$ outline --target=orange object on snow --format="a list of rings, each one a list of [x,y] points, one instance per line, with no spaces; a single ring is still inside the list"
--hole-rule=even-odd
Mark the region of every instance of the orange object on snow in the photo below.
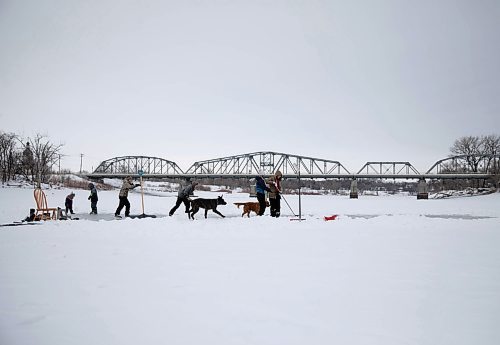
[[[326,221],[334,220],[336,219],[338,215],[333,215],[331,216],[325,216],[324,219]]]

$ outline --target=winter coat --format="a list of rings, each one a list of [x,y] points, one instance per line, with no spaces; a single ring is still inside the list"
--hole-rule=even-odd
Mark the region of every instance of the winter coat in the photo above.
[[[256,179],[256,193],[263,194],[265,194],[265,191],[268,191],[269,193],[270,189],[266,186],[266,184],[264,180],[261,176],[257,176]]]
[[[138,186],[134,184],[133,184],[131,179],[129,178],[125,178],[122,185],[121,189],[119,193],[119,197],[128,197],[128,194],[129,190],[133,189]]]
[[[269,178],[266,181],[269,186],[270,191],[269,192],[269,198],[274,199],[278,197],[281,191],[281,184],[282,174],[278,169],[275,174]]]
[[[179,190],[178,194],[178,198],[184,199],[188,197],[193,194],[195,187],[198,183],[194,182],[193,183]]]
[[[65,208],[70,209],[74,208],[73,207],[73,199],[72,195],[68,195],[65,200]]]
[[[98,200],[97,190],[93,184],[89,184],[89,188],[91,193],[89,197],[89,198],[92,203],[96,203]]]

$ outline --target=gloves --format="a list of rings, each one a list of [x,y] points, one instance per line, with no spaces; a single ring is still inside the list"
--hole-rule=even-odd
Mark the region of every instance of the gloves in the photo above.
[[[139,184],[135,184],[136,187],[139,187],[141,185]]]
[[[89,196],[88,199],[89,201],[91,198],[91,196]]]

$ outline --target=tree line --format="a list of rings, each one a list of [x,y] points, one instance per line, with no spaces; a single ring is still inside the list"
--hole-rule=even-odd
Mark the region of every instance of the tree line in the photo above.
[[[465,136],[456,140],[450,148],[451,156],[465,156],[462,158],[458,158],[456,162],[450,161],[445,168],[445,172],[458,172],[487,173],[498,174],[500,171],[500,162],[498,157],[500,154],[500,135],[486,135],[484,136]]]
[[[47,183],[52,173],[53,168],[60,156],[62,144],[53,144],[46,135],[37,134],[33,137],[23,138],[17,134],[0,131],[0,171],[2,184],[17,177],[23,177],[27,180],[37,184]]]
[[[497,186],[500,178],[500,135],[492,135],[474,136],[467,136],[461,137],[454,141],[450,149],[450,153],[449,157],[459,157],[443,163],[441,173],[485,173],[494,175],[493,178],[486,180],[479,180],[475,179],[471,180],[452,180],[430,181],[430,190],[440,190],[438,189],[453,190],[462,189],[470,187],[475,188],[493,186]]]

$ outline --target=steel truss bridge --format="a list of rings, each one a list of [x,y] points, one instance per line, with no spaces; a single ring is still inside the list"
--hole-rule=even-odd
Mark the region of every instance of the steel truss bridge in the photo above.
[[[185,172],[174,162],[162,158],[142,156],[125,156],[112,158],[104,161],[87,177],[92,178],[118,178],[128,176],[138,177],[141,169],[144,178],[252,178],[261,170],[266,175],[272,175],[276,170],[280,170],[285,178],[330,179],[471,179],[487,179],[493,177],[500,169],[500,155],[474,155],[449,157],[438,161],[429,168],[426,173],[420,173],[410,162],[368,162],[355,173],[351,173],[344,165],[337,161],[266,151],[245,154],[194,162]],[[478,172],[468,172],[467,168],[472,161]]]
[[[144,171],[145,175],[182,175],[183,173],[182,169],[174,162],[157,157],[137,156],[125,156],[121,157],[117,157],[106,160],[100,163],[99,165],[90,176],[99,175],[108,176],[137,175],[139,170]]]

